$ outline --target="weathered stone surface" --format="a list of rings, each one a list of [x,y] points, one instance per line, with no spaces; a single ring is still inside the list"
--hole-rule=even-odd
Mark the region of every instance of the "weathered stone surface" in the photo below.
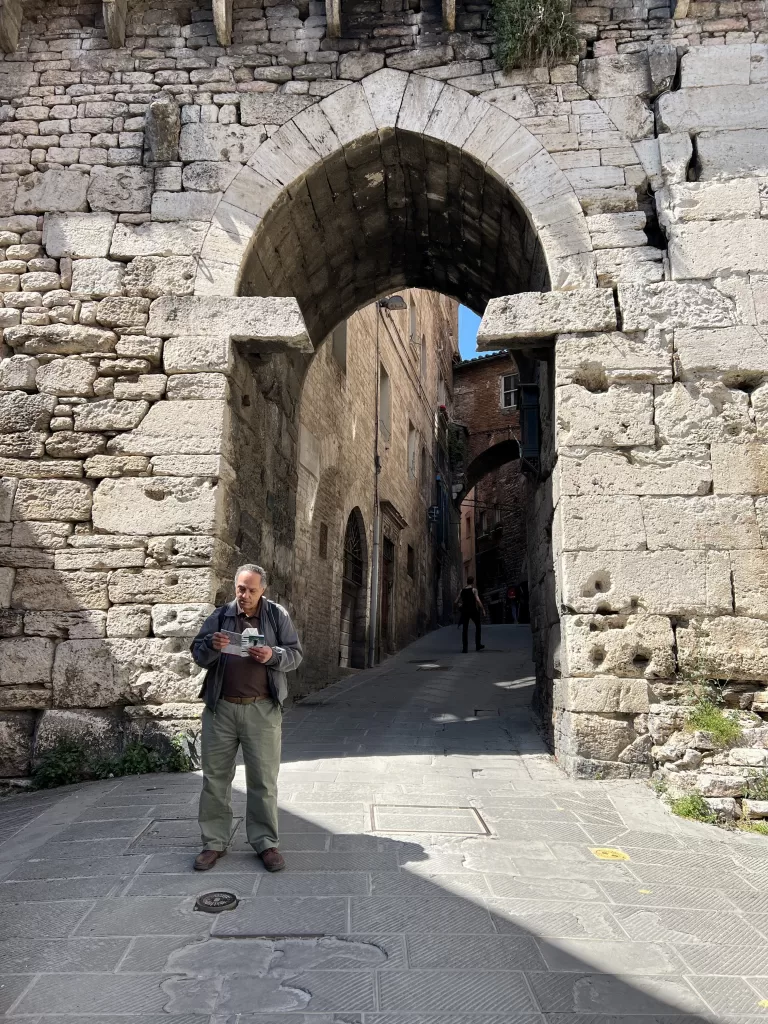
[[[168,398],[172,400],[215,399],[226,400],[229,396],[229,383],[225,375],[217,373],[194,373],[190,374],[178,374],[170,377],[168,381]]]
[[[68,549],[55,552],[55,568],[59,570],[88,570],[92,569],[104,571],[133,567],[143,568],[145,561],[145,551],[143,545],[132,548],[106,549]]]
[[[196,259],[188,256],[170,257],[166,258],[157,256],[139,256],[128,265],[123,281],[123,289],[126,295],[135,295],[153,299],[165,294],[172,294],[178,296],[193,294],[196,269]]]
[[[488,303],[477,336],[477,347],[479,351],[497,349],[499,345],[520,339],[538,339],[564,332],[571,333],[610,331],[616,329],[616,315],[612,292],[607,289],[583,289],[564,292],[524,293],[493,299]]]
[[[96,434],[80,433],[68,430],[59,430],[46,441],[46,453],[55,458],[86,458],[100,454],[104,451],[106,444],[106,437]]]
[[[760,199],[757,179],[743,178],[726,181],[701,181],[672,185],[662,193],[657,193],[656,197],[663,223],[668,225],[693,221],[730,220],[760,217]]]
[[[653,387],[644,384],[613,385],[603,392],[591,392],[579,385],[569,385],[556,389],[555,401],[558,444],[603,447],[627,447],[637,445],[652,445],[655,440],[655,429],[653,423]]]
[[[8,345],[26,354],[49,353],[59,355],[66,355],[90,352],[109,352],[114,349],[117,337],[113,332],[86,325],[49,324],[44,326],[24,325],[7,329],[4,333],[4,339]]]
[[[106,327],[141,328],[146,327],[149,304],[149,300],[141,297],[111,297],[105,298],[97,304],[96,317],[99,324]]]
[[[155,300],[150,308],[149,334],[164,337],[198,336],[202,333],[251,343],[257,351],[281,351],[287,348],[310,353],[313,348],[296,300],[291,298],[221,298],[214,296],[193,296],[185,297],[167,296]]]
[[[201,161],[185,165],[182,175],[182,181],[185,189],[209,192],[225,192],[242,167],[238,164],[223,163],[219,161]]]
[[[750,85],[751,48],[749,44],[743,45],[731,45],[727,47],[694,47],[683,55],[680,64],[680,83],[682,88],[688,88],[733,85]]]
[[[141,401],[119,401],[112,399],[104,399],[80,406],[75,406],[74,413],[75,431],[131,430],[139,425],[144,418],[149,408],[149,404]]]
[[[154,191],[152,198],[151,210],[153,222],[198,221],[211,220],[221,199],[221,193],[195,192],[180,192]]]
[[[671,329],[676,328],[728,327],[738,322],[734,301],[712,287],[703,284],[663,282],[649,285],[620,285],[618,291],[624,331],[644,331],[655,328]]]
[[[35,724],[35,713],[27,711],[14,711],[12,712],[0,712],[0,777],[11,778],[23,777],[28,774],[31,760],[33,736]]]
[[[602,98],[598,101],[599,106],[616,127],[623,137],[633,142],[654,136],[654,115],[644,99],[638,96],[618,96]]]
[[[232,375],[235,363],[235,355],[232,342],[227,338],[204,336],[170,338],[164,343],[163,358],[165,372],[169,374],[192,372],[214,372]]]
[[[16,570],[10,567],[0,568],[0,608],[9,608],[11,604],[12,592],[14,585]]]
[[[125,269],[124,265],[118,262],[104,258],[93,258],[74,261],[72,276],[72,291],[77,294],[98,297],[109,295],[121,292]]]
[[[231,443],[229,407],[225,403],[217,401],[177,401],[172,402],[158,402],[152,406],[138,428],[130,433],[109,442],[107,451],[111,454],[180,455],[227,454]],[[140,403],[122,403],[135,405]]]
[[[179,107],[175,98],[167,93],[161,93],[148,105],[145,124],[145,142],[150,152],[152,160],[161,163],[178,160],[179,133],[181,129]]]
[[[107,574],[99,572],[62,572],[54,570],[18,569],[12,595],[12,601],[15,606],[34,611],[39,610],[65,612],[86,609],[105,610],[109,603],[107,595]]]
[[[703,132],[697,136],[697,152],[700,169],[700,180],[705,181],[753,176],[758,177],[768,176],[768,130],[762,129],[731,130],[720,132]]]
[[[168,604],[156,604],[151,608],[153,632],[155,636],[168,637],[174,636],[183,637],[192,637],[196,635],[205,620],[214,610],[214,604],[188,604],[184,605]]]
[[[565,550],[640,550],[647,546],[639,496],[618,495],[577,496],[562,496],[556,512],[553,534],[553,548],[556,553]]]
[[[43,244],[49,256],[58,259],[63,257],[74,258],[91,258],[107,256],[117,217],[108,213],[70,213],[68,214],[49,214],[45,217],[43,231]]]
[[[658,102],[659,130],[673,132],[688,131],[696,134],[707,131],[768,128],[768,86],[761,84],[741,86],[710,86],[694,89],[682,89],[662,95]]]
[[[151,624],[150,607],[137,605],[113,605],[107,614],[106,630],[107,636],[112,637],[143,638],[149,635]]]
[[[636,734],[630,719],[590,713],[578,713],[564,710],[560,719],[560,750],[567,756],[576,756],[603,761],[612,761],[617,759],[620,753],[636,739]]]
[[[92,756],[100,756],[104,757],[120,753],[123,743],[123,732],[122,717],[119,711],[63,710],[45,710],[40,718],[36,732],[34,754],[36,759],[53,748],[63,739],[75,740]]]
[[[39,363],[34,357],[18,355],[0,360],[0,390],[21,390],[32,391],[36,389],[36,374]]]
[[[614,678],[609,676],[601,676],[594,678],[563,678],[555,681],[554,706],[571,712],[590,713],[620,713],[625,714],[646,713],[649,707],[647,683],[641,679]]]
[[[57,548],[64,546],[73,528],[71,523],[65,522],[22,522],[13,523],[12,545],[22,547]]]
[[[58,396],[90,396],[93,392],[92,385],[98,374],[96,367],[91,363],[76,356],[72,356],[53,360],[49,363],[43,365],[37,370],[36,379],[37,387],[39,391]]]
[[[187,124],[181,128],[179,143],[179,158],[183,161],[232,161],[246,163],[256,149],[267,137],[263,127],[247,127],[234,124]]]
[[[36,548],[10,547],[3,544],[0,548],[0,567],[37,568],[54,567],[54,554],[48,551],[41,551]],[[10,526],[6,526],[3,532],[6,536],[10,535],[11,530]]]
[[[36,171],[20,179],[16,196],[15,209],[17,213],[46,213],[87,211],[86,193],[89,179],[88,174],[80,171],[51,169],[44,172]]]
[[[737,747],[730,750],[728,754],[728,761],[729,765],[741,767],[768,767],[768,750],[764,749],[748,747]]]
[[[699,551],[683,552],[664,550],[641,552],[628,551],[606,552],[565,552],[562,556],[562,602],[574,612],[592,612],[626,614],[642,611],[663,615],[726,614],[731,612],[730,568],[727,553]]]
[[[577,69],[578,83],[594,98],[621,96],[648,96],[653,93],[647,52],[638,53],[609,55],[580,61]]]
[[[110,256],[115,259],[127,259],[140,256],[153,256],[170,257],[199,255],[209,224],[205,222],[196,222],[189,221],[174,223],[149,223],[137,225],[118,224],[115,230],[110,248]]]
[[[568,676],[585,676],[606,675],[620,677],[669,678],[675,673],[674,635],[669,618],[656,615],[564,615],[562,621],[561,671]],[[581,710],[625,710],[618,708],[585,708]]]
[[[744,799],[741,805],[742,817],[749,819],[763,819],[768,818],[768,800],[762,800]]]
[[[0,434],[10,434],[22,431],[41,431],[47,429],[56,404],[55,398],[47,395],[29,395],[22,391],[0,393]]]
[[[672,341],[660,332],[649,332],[645,335],[629,335],[618,332],[584,335],[561,334],[556,338],[556,385],[577,384],[592,390],[604,390],[612,384],[633,383],[672,383]]]
[[[215,587],[214,579],[210,571],[204,568],[191,568],[187,569],[147,570],[139,572],[128,570],[119,570],[112,574],[109,585],[109,598],[114,603],[181,603],[209,602],[213,599]],[[19,570],[20,575],[25,570]]]
[[[92,490],[90,485],[84,482],[64,480],[60,481],[27,479],[18,481],[12,512],[12,519],[25,521],[30,520],[43,520],[86,521],[91,518]]]
[[[80,639],[93,639],[105,636],[107,616],[104,611],[84,610],[79,612],[37,611],[27,611],[24,616],[24,630],[27,635],[45,637],[55,640]]]
[[[312,99],[305,95],[292,95],[265,93],[243,94],[240,105],[242,125],[259,125],[270,124],[281,125],[295,116],[312,103]],[[379,68],[383,63],[383,58],[379,55],[371,54],[366,56],[372,57],[379,62]],[[349,54],[351,58],[361,56]],[[344,74],[345,78],[354,76]]]
[[[680,670],[707,674],[716,679],[764,679],[768,674],[768,622],[761,619],[727,616],[717,618],[693,618],[684,626],[678,626],[676,633]]]
[[[670,238],[669,253],[672,275],[675,279],[688,278],[702,279],[728,275],[735,272],[764,271],[768,260],[768,220],[742,220],[736,221],[690,223],[678,225]]]
[[[747,445],[736,443],[713,443],[711,447],[711,457],[715,494],[754,494],[759,495],[768,493],[768,444],[752,442]]]
[[[10,457],[10,461],[33,459],[44,455],[44,442],[47,435],[43,432],[24,431],[11,433],[0,433],[0,457]]]
[[[159,339],[151,338],[141,335],[126,334],[121,337],[116,346],[116,354],[123,358],[137,358],[146,359],[152,366],[159,365],[162,356],[163,342]]]
[[[116,380],[113,395],[116,400],[137,400],[156,401],[163,397],[166,391],[166,376],[162,374],[142,374],[135,382]],[[189,395],[183,397],[220,397],[216,395]]]
[[[18,637],[12,639],[0,640],[0,685],[37,685],[50,683],[53,660],[54,644],[49,639]]]
[[[659,498],[647,497],[641,499],[642,517],[649,549],[674,548],[679,550],[700,549],[753,549],[762,546],[753,501],[748,497],[670,497]]]
[[[92,210],[99,211],[140,213],[149,211],[152,191],[153,171],[139,167],[96,167],[91,175],[87,193],[87,198]]]
[[[727,798],[742,797],[746,791],[746,780],[740,776],[708,775],[700,774],[697,780],[696,788],[704,797]]]
[[[682,329],[675,332],[675,360],[678,378],[685,382],[707,377],[720,379],[729,386],[737,386],[750,380],[758,380],[768,374],[768,330],[742,326],[713,330]]]
[[[0,522],[8,522],[11,518],[11,512],[17,481],[12,478],[0,478]]]
[[[136,535],[153,535],[175,533],[213,532],[217,525],[217,488],[209,481],[156,476],[151,478],[134,478],[118,480],[104,480],[98,485],[94,497],[93,519],[95,528],[103,531]]]
[[[146,475],[149,465],[149,460],[142,456],[116,456],[96,455],[87,459],[84,468],[86,477],[94,479],[109,478],[116,478],[127,476]]]
[[[153,473],[159,476],[202,477],[222,478],[229,483],[235,482],[235,472],[231,465],[223,458],[217,455],[200,455],[174,456],[160,455],[152,458],[151,463]]]
[[[660,494],[707,494],[713,481],[708,448],[698,445],[666,445],[659,448],[636,448],[622,453],[586,448],[566,449],[558,455],[557,485],[561,494]]]
[[[768,618],[768,550],[751,550],[749,551],[732,551],[731,556],[731,564],[733,580],[734,606],[737,615],[756,618]]]
[[[746,439],[755,433],[755,427],[750,415],[748,395],[741,391],[730,389],[720,382],[703,382],[699,384],[689,383],[658,386],[655,390],[655,416],[659,440],[666,442],[678,442],[709,443]]]

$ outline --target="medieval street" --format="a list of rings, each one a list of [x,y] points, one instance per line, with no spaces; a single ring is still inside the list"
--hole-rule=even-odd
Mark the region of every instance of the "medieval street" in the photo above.
[[[768,871],[764,840],[672,817],[644,781],[570,780],[548,755],[530,713],[532,674],[527,626],[490,626],[483,653],[462,655],[455,626],[431,633],[374,669],[345,679],[286,712],[280,790],[281,844],[289,869],[268,875],[236,829],[228,856],[205,876],[190,870],[200,840],[195,816],[200,774],[135,776],[6,799],[0,806],[0,1013],[27,1024],[158,1024],[162,1021],[270,1024],[505,1024],[548,1020],[560,1024],[597,1020],[757,1022],[768,1008]],[[194,911],[196,897],[213,890],[233,893],[240,904],[217,915]],[[241,767],[235,779],[235,811],[242,814],[244,787]]]

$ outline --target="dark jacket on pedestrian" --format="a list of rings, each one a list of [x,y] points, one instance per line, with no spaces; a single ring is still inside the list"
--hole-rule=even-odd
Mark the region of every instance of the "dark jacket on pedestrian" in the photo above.
[[[272,648],[273,656],[266,664],[268,683],[273,700],[282,707],[288,695],[286,673],[297,669],[303,660],[301,643],[288,612],[278,604],[262,597],[259,614],[259,628],[265,639],[266,645]],[[206,619],[191,646],[192,657],[199,666],[207,669],[205,680],[199,695],[213,712],[221,693],[226,659],[233,655],[226,655],[212,648],[212,637],[215,632],[224,631],[239,632],[237,621],[237,601],[232,602],[217,609]]]

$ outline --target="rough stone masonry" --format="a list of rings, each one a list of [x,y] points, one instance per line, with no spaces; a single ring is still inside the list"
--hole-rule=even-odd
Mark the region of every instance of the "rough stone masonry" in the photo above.
[[[198,680],[187,655],[188,640],[243,556],[257,553],[274,575],[276,595],[292,603],[298,397],[310,354],[339,320],[372,299],[405,285],[444,291],[484,314],[481,342],[511,348],[540,381],[541,475],[530,496],[530,563],[534,640],[542,705],[552,717],[556,756],[574,775],[648,776],[657,764],[682,788],[698,785],[712,799],[737,800],[768,759],[768,205],[768,25],[760,0],[713,3],[574,5],[582,56],[573,64],[504,72],[494,62],[487,4],[328,4],[268,0],[80,3],[0,2],[0,223],[3,359],[0,368],[0,707],[0,776],[21,776],[57,737],[72,731],[101,749],[196,728]],[[680,699],[684,683],[703,674],[728,682],[728,697],[743,727],[742,746],[717,754],[685,731]]]

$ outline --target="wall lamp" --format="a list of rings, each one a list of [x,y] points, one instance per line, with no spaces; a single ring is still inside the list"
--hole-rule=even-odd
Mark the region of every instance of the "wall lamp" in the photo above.
[[[386,309],[392,311],[400,311],[408,309],[402,296],[396,295],[377,300],[377,304],[379,308]]]

